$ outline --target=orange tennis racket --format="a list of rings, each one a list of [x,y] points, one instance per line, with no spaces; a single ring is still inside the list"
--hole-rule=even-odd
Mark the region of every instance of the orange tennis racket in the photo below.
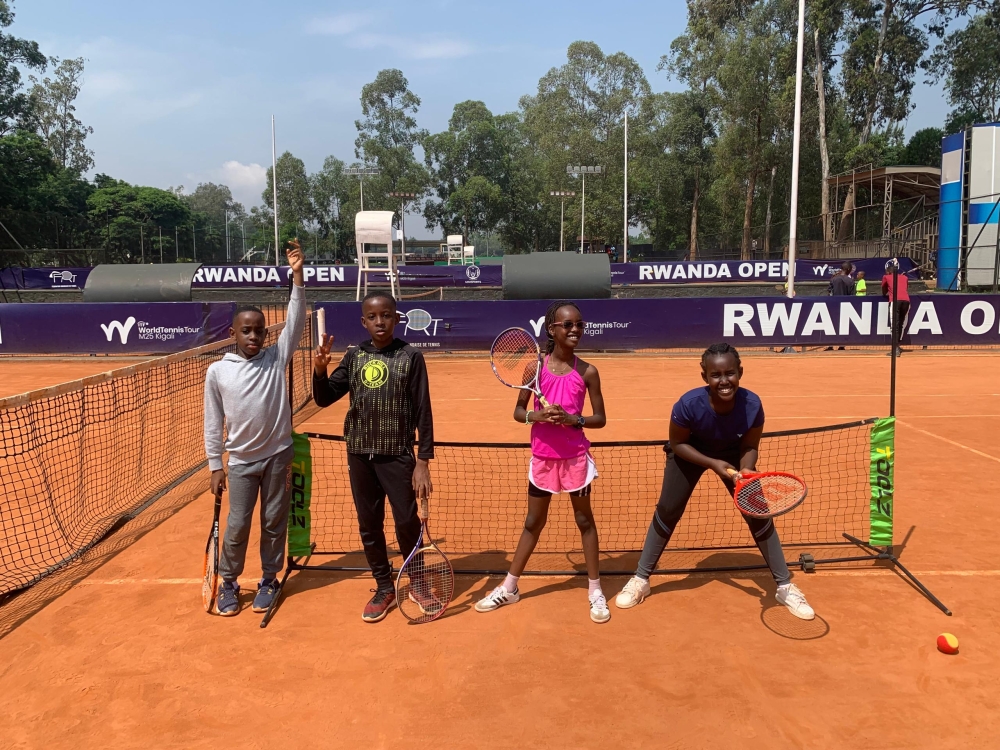
[[[737,510],[744,515],[759,518],[772,518],[789,512],[802,503],[808,494],[808,489],[804,480],[793,474],[786,472],[753,472],[728,470],[735,483],[734,502]]]

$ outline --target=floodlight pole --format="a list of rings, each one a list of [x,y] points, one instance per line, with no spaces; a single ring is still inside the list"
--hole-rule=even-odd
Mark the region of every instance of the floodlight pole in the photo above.
[[[628,213],[628,117],[626,108],[624,116],[624,201],[623,199],[624,211],[623,262],[628,263],[628,232],[629,228]]]
[[[587,173],[596,174],[602,174],[603,170],[603,165],[591,166],[571,165],[566,168],[567,174],[579,174],[582,179],[581,210],[581,240],[580,253],[583,254],[585,230],[585,177]]]
[[[566,197],[575,197],[575,191],[550,191],[550,196],[555,197],[560,197],[561,201],[560,222],[560,242],[559,246],[560,252],[564,252],[564,209]]]
[[[226,209],[224,213],[225,213],[226,244],[227,256],[227,262],[231,262],[231,256],[230,239],[229,230],[228,209]]]
[[[791,298],[795,296],[794,286],[797,251],[797,233],[800,145],[804,40],[805,0],[798,0],[798,19],[794,119],[793,143],[791,177],[791,198],[789,236],[787,296]]]
[[[274,229],[275,251],[275,265],[280,266],[279,253],[279,236],[278,213],[277,186],[276,153],[275,128],[275,120],[272,114],[272,175],[273,197]]]
[[[405,208],[407,200],[412,200],[417,197],[417,193],[403,192],[390,192],[389,197],[398,197],[401,201],[400,221],[401,243],[401,253],[405,264]]]

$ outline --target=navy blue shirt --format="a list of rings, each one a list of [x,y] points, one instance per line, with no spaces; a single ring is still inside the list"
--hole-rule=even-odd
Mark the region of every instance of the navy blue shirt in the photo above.
[[[674,423],[691,431],[690,444],[702,453],[712,458],[721,458],[738,450],[743,436],[750,429],[764,425],[765,417],[760,397],[745,388],[738,388],[733,409],[729,414],[717,414],[711,407],[708,386],[694,389],[686,393],[677,401],[672,410],[671,419]]]

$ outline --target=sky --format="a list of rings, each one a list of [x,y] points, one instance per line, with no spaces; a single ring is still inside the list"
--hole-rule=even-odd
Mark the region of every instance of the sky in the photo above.
[[[434,133],[445,129],[455,102],[480,99],[495,113],[515,110],[520,96],[535,92],[539,77],[565,61],[566,47],[575,40],[596,41],[607,54],[622,50],[640,62],[655,92],[678,88],[655,66],[687,22],[684,0],[599,2],[550,0],[493,2],[438,0],[369,3],[289,0],[283,3],[173,0],[170,4],[114,0],[14,0],[15,21],[10,33],[37,41],[46,56],[86,58],[84,84],[77,103],[80,120],[95,128],[87,143],[95,153],[95,170],[132,183],[164,188],[183,185],[188,193],[200,182],[224,182],[247,208],[259,204],[271,155],[270,117],[275,114],[278,153],[288,150],[303,160],[309,172],[319,169],[328,154],[353,161],[360,88],[384,68],[400,68],[423,103],[417,116],[419,125]],[[906,133],[943,123],[947,108],[939,88],[926,85],[918,73],[914,111],[906,125]]]

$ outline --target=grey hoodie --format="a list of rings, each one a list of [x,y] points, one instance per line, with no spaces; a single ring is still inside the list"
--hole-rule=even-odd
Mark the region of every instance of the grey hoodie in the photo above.
[[[292,446],[291,429],[291,411],[287,396],[286,368],[300,340],[305,325],[305,296],[303,287],[293,285],[285,326],[276,345],[262,349],[255,357],[247,359],[230,352],[208,368],[205,386],[204,435],[210,471],[222,470],[222,454],[224,449],[229,452],[229,465],[249,464],[266,459]],[[224,425],[228,434],[223,448]]]

